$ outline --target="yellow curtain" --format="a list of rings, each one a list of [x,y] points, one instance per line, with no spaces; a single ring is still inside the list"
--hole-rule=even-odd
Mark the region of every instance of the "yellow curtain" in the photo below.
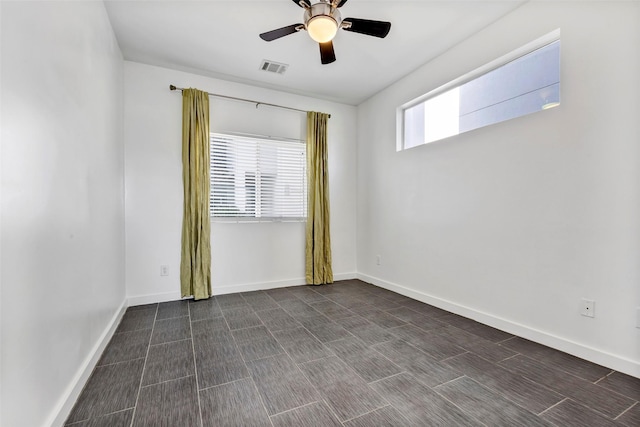
[[[194,89],[184,89],[183,93],[183,127],[182,150],[184,199],[183,214],[181,264],[181,291],[182,297],[193,296],[195,300],[204,299],[211,297],[211,258],[210,235],[209,200],[210,187],[209,176],[209,98],[208,93]]]
[[[328,114],[313,112],[307,112],[307,164],[308,186],[308,214],[306,228],[306,279],[307,283],[316,285],[321,284],[333,283],[333,278],[331,254],[330,229],[329,199],[327,134]]]

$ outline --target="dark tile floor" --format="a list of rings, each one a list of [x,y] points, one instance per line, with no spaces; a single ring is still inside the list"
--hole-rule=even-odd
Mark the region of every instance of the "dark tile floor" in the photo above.
[[[205,301],[180,301],[129,308],[67,420],[67,426],[179,426],[358,427],[381,426],[640,426],[640,380],[611,370],[360,281],[354,280],[316,287],[296,287],[218,296]]]

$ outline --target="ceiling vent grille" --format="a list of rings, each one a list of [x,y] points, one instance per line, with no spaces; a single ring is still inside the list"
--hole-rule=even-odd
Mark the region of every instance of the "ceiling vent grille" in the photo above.
[[[260,69],[263,71],[279,74],[284,74],[289,66],[286,64],[278,63],[273,61],[267,60],[263,60]]]

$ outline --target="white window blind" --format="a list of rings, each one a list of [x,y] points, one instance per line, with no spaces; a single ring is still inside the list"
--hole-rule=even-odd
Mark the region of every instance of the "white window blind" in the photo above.
[[[307,218],[307,207],[306,145],[302,142],[243,136],[216,134],[211,134],[210,155],[210,212],[212,217],[227,218],[298,219]]]

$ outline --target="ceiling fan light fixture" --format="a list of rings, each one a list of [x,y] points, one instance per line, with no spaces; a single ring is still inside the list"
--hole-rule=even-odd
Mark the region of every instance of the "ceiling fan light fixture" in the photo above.
[[[335,36],[339,27],[337,21],[329,15],[319,15],[313,17],[307,22],[306,27],[308,33],[313,40],[319,43],[325,43],[331,41]]]

